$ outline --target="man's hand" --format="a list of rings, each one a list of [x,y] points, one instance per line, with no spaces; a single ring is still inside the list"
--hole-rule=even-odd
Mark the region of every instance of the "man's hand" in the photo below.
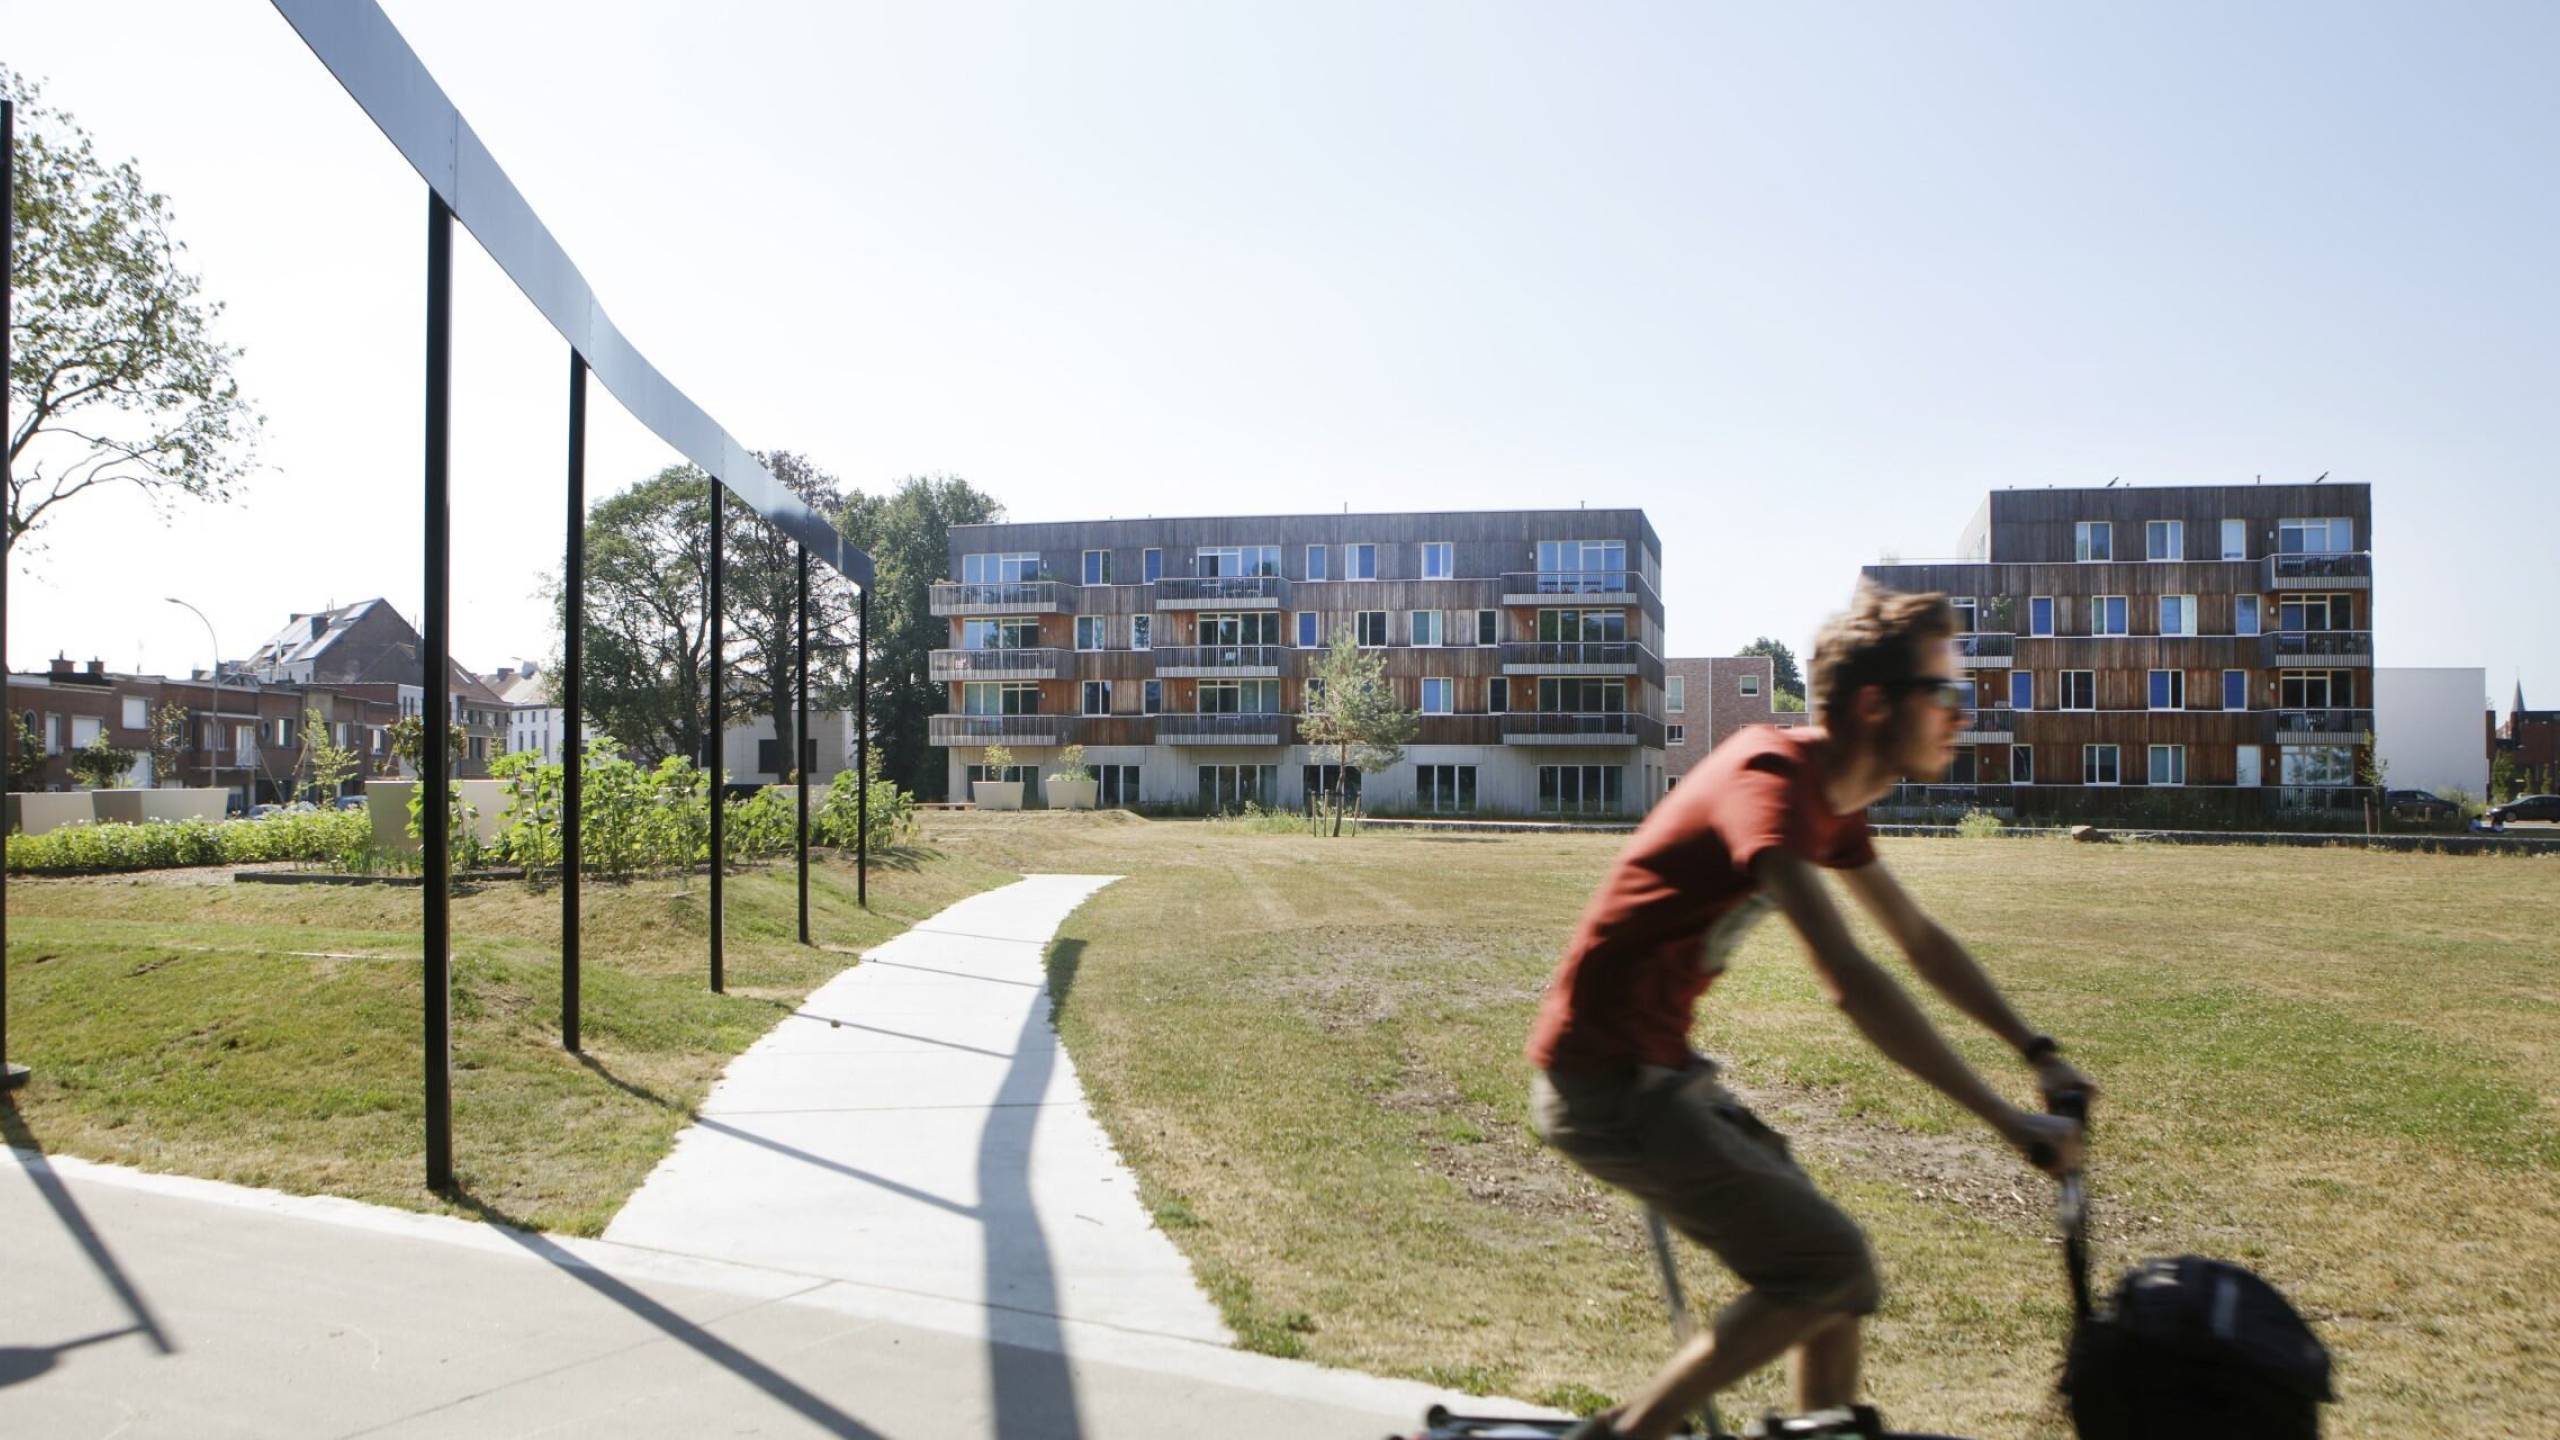
[[[2033,1164],[2058,1179],[2081,1170],[2083,1158],[2083,1138],[2080,1123],[2064,1117],[2012,1109],[1997,1130]]]
[[[2100,1093],[2094,1083],[2058,1054],[2047,1054],[2033,1065],[2040,1094],[2049,1106],[2056,1095],[2077,1090],[2093,1100]]]

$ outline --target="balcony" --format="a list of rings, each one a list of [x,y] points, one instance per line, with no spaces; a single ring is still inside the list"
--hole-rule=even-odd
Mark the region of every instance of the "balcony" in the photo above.
[[[1509,572],[1502,575],[1503,605],[1525,607],[1552,606],[1562,604],[1609,607],[1651,606],[1658,604],[1652,586],[1639,571],[1627,570]]]
[[[2261,663],[2271,667],[2304,668],[2369,667],[2373,664],[2371,631],[2329,630],[2325,631],[2275,631],[2261,636]]]
[[[1507,675],[1606,676],[1631,676],[1639,674],[1646,647],[1628,641],[1527,641],[1501,644],[1502,671]]]
[[[1061,714],[1005,715],[962,715],[929,716],[929,743],[939,746],[983,746],[991,744],[1043,746],[1061,745],[1072,739],[1077,717]]]
[[[1506,745],[1555,746],[1592,746],[1660,748],[1665,743],[1662,721],[1633,712],[1510,712],[1501,717],[1502,738]]]
[[[1962,633],[1954,637],[1958,665],[1966,669],[2007,668],[2012,664],[2016,638],[2013,633]]]
[[[2324,708],[2320,709],[2280,709],[2271,712],[2271,740],[2277,744],[2362,744],[2374,729],[2374,712],[2370,709]]]
[[[937,582],[930,588],[929,611],[935,617],[960,617],[1074,612],[1077,587],[1052,580],[1005,582]]]
[[[935,683],[977,680],[1033,680],[1058,678],[1067,674],[1068,651],[1054,648],[1025,647],[934,650],[929,657],[929,676]]]
[[[1158,744],[1188,746],[1281,746],[1297,743],[1297,716],[1273,713],[1160,713],[1155,717]]]
[[[1279,609],[1286,597],[1288,582],[1282,576],[1258,576],[1165,577],[1154,582],[1155,605],[1158,610],[1241,609]]]
[[[2005,706],[1971,710],[1956,738],[1958,744],[1988,744],[2009,743],[2014,739],[2015,711]]]
[[[1268,678],[1281,676],[1288,652],[1285,647],[1266,645],[1177,645],[1156,647],[1153,652],[1156,675],[1163,678]]]
[[[2264,561],[2265,589],[2271,591],[2310,589],[2315,590],[2370,589],[2371,557],[2367,552],[2271,554]]]

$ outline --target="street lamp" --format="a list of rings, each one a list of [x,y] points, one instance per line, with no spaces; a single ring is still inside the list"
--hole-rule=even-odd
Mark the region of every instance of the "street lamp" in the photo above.
[[[222,695],[221,648],[209,618],[196,606],[175,597],[164,597],[167,603],[188,609],[204,624],[213,648],[213,666],[210,675],[214,691],[214,721],[216,727],[213,738],[218,743],[222,720],[219,706]],[[207,747],[208,779],[219,785],[219,776],[215,759],[219,743]],[[244,777],[243,814],[248,813],[250,799]]]

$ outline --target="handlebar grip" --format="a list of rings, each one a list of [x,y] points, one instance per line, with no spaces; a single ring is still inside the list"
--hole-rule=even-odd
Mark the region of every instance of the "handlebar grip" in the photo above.
[[[2085,1127],[2088,1123],[2090,1095],[2086,1089],[2075,1088],[2055,1092],[2047,1096],[2048,1113],[2078,1121]]]

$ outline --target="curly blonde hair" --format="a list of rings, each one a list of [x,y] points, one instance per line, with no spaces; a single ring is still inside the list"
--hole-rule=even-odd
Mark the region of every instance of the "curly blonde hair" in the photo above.
[[[1864,685],[1886,683],[1913,677],[1922,645],[1956,634],[1957,616],[1944,593],[1896,591],[1862,578],[1847,610],[1830,618],[1816,638],[1810,674],[1815,709],[1827,726],[1840,719],[1835,710]]]

